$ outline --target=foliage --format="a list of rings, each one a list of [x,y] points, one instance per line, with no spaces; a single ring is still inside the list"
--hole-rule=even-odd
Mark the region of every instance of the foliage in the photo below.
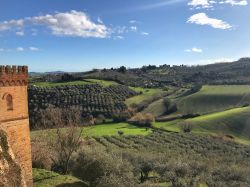
[[[100,148],[104,146],[106,151],[110,154],[120,155],[122,160],[126,160],[132,164],[134,176],[142,182],[146,184],[149,181],[157,186],[158,183],[170,183],[170,186],[182,186],[189,187],[198,186],[202,184],[206,184],[209,186],[248,186],[250,183],[250,170],[245,164],[250,162],[249,157],[250,150],[248,146],[241,145],[234,142],[221,139],[211,136],[203,136],[187,133],[168,133],[161,131],[155,131],[154,133],[148,136],[121,136],[103,137],[102,144],[99,138],[95,140],[99,143],[92,145],[101,150],[104,150]]]
[[[106,152],[101,151],[91,150],[86,150],[86,149],[78,153],[75,158],[72,162],[72,169],[73,175],[83,180],[88,182],[90,186],[107,186],[109,185],[114,186],[116,181],[117,182],[128,183],[124,186],[129,186],[128,184],[131,184],[134,179],[132,173],[131,174],[132,167],[129,163],[124,160],[121,160],[114,155],[105,153]],[[113,181],[109,181],[108,179],[109,178]],[[125,185],[120,185],[123,186]]]
[[[166,110],[165,109],[165,114],[169,114],[173,113],[177,111],[177,107],[176,103],[174,103],[170,100],[172,99],[166,98],[165,97],[163,102],[165,106]]]
[[[74,153],[78,151],[80,149],[82,141],[81,139],[82,131],[83,130],[79,131],[77,127],[72,124],[69,128],[68,127],[66,132],[65,130],[58,128],[56,131],[56,136],[52,138],[48,141],[48,145],[51,150],[54,154],[52,159],[53,159],[54,164],[53,166],[53,170],[63,174],[68,174],[70,161]]]
[[[39,138],[35,138],[31,140],[32,156],[32,167],[37,168],[51,170],[53,163],[52,159],[52,154],[47,145],[44,141]]]
[[[66,112],[73,109],[77,110],[79,114],[78,118],[82,116],[87,113],[97,117],[100,113],[106,117],[110,117],[120,113],[126,111],[127,107],[124,103],[124,100],[138,94],[134,91],[125,86],[117,85],[116,86],[104,87],[98,84],[93,85],[77,86],[65,86],[48,88],[36,87],[29,87],[29,103],[30,123],[32,128],[39,128],[43,127],[43,120],[50,121],[49,116],[43,116],[47,114],[46,109],[52,106]],[[64,118],[64,115],[61,116]]]
[[[148,127],[152,126],[152,124],[155,120],[154,116],[151,114],[150,113],[146,114],[140,113],[135,114],[132,118],[131,117],[128,121],[129,123],[143,127]]]

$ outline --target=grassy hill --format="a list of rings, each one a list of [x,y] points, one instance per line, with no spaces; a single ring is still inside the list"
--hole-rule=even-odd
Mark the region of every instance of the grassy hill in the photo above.
[[[225,135],[231,135],[235,137],[237,141],[244,143],[250,144],[250,107],[244,107],[240,108],[236,108],[220,112],[205,115],[186,120],[182,119],[175,120],[167,122],[157,122],[153,125],[157,128],[162,128],[166,130],[171,131],[177,132],[181,131],[181,125],[188,122],[192,127],[192,131],[197,133]]]
[[[158,100],[150,104],[147,108],[143,110],[143,113],[151,113],[155,116],[160,116],[164,114],[166,110],[166,105],[164,103],[164,99],[159,99],[161,100]]]
[[[153,97],[156,97],[161,95],[167,92],[159,88],[155,88],[154,90],[154,88],[148,89],[136,87],[129,87],[132,89],[137,92],[141,92],[141,94],[134,97],[132,97],[126,100],[125,103],[128,107],[129,106],[133,104],[138,104],[144,101]]]
[[[78,179],[72,176],[68,175],[60,175],[54,172],[45,170],[43,169],[38,169],[34,168],[33,171],[33,177],[34,187],[82,187],[89,186],[85,184],[85,183]]]
[[[250,85],[221,85],[217,86],[203,86],[201,90],[198,92],[194,94],[181,98],[177,98],[176,100],[178,107],[178,113],[185,114],[205,114],[213,112],[216,112],[243,106],[244,105],[250,103]]]
[[[203,132],[210,132],[226,134],[234,135],[234,136],[245,139],[246,138],[250,140],[250,107],[244,107],[242,108],[237,108],[216,113],[206,115],[186,120],[188,122],[192,124],[195,130]]]

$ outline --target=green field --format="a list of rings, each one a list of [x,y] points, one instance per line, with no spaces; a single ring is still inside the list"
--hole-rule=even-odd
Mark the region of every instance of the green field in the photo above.
[[[180,132],[180,129],[178,125],[182,120],[183,122],[183,119],[176,119],[178,120],[174,120],[167,122],[156,122],[152,125],[157,128],[162,129],[169,131],[176,132]]]
[[[113,85],[115,85],[119,84],[113,81],[100,80],[94,79],[85,79],[81,81],[62,82],[58,83],[50,82],[40,82],[32,83],[32,85],[34,85],[44,87],[52,87],[57,86],[74,85],[78,85],[95,84],[97,83],[103,85],[105,87]]]
[[[43,169],[37,169],[33,168],[33,177],[34,187],[73,187],[83,187],[87,186],[87,185],[78,179],[72,176],[68,175],[60,175],[54,172],[45,170]]]
[[[143,93],[139,95],[128,99],[125,102],[127,106],[130,106],[132,104],[138,104],[145,100],[149,99],[155,96],[159,96],[167,92],[160,89],[154,89],[152,88],[150,89],[130,87],[132,89],[138,92],[142,92]]]
[[[152,132],[149,128],[149,130],[146,130],[146,128],[141,128],[131,125],[127,123],[116,123],[114,124],[96,125],[97,126],[88,127],[84,128],[83,133],[84,137],[89,136],[93,137],[94,136],[109,136],[118,135],[118,131],[123,131],[124,133],[124,135],[147,135]]]
[[[181,98],[176,99],[176,100],[178,107],[178,113],[185,114],[204,114],[221,111],[234,108],[236,107],[240,107],[246,104],[250,103],[250,85],[226,85],[220,86],[222,85],[218,86],[203,86],[201,90],[198,92],[194,94]]]
[[[249,139],[250,141],[250,107],[244,107],[242,108],[238,108],[232,109],[225,111],[206,115],[186,120],[188,122],[192,124],[195,130],[200,131],[217,133],[234,135],[234,136],[245,139]]]
[[[208,134],[227,135],[231,135],[235,137],[235,140],[244,143],[250,144],[250,107],[243,107],[241,108],[237,108],[205,115],[186,120],[182,119],[175,120],[167,122],[155,122],[153,127],[164,129],[168,131],[181,132],[181,124],[187,123],[192,126],[192,131],[196,133]]]
[[[141,128],[131,125],[127,123],[113,123],[109,124],[98,125],[87,127],[83,127],[83,132],[82,136],[85,137],[92,137],[107,136],[118,135],[118,131],[123,131],[124,135],[147,135],[151,133],[152,131],[151,129]],[[31,138],[33,138],[45,135],[49,133],[51,133],[52,136],[55,131],[56,130],[53,129],[49,130],[43,130],[31,131]]]

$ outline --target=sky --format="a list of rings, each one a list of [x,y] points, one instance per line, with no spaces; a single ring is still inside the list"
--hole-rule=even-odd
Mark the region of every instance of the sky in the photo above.
[[[250,9],[248,0],[125,0],[10,0],[0,0],[0,65],[28,65],[30,71],[42,72],[51,71],[86,71],[95,68],[105,68],[118,67],[124,65],[131,68],[152,64],[157,65],[165,64],[174,65],[191,65],[215,63],[225,61],[233,61],[239,58],[250,56]]]

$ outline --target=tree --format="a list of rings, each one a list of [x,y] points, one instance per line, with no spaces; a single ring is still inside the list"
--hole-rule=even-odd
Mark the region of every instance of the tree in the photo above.
[[[154,116],[153,115],[149,113],[145,114],[141,113],[137,113],[137,114],[132,117],[132,118],[127,121],[130,123],[136,125],[145,127],[149,127],[153,125],[152,124],[155,120]]]
[[[64,129],[60,128],[56,129],[55,137],[51,139],[48,143],[49,146],[51,150],[54,154],[52,159],[54,163],[54,167],[53,170],[63,174],[68,174],[69,166],[70,161],[74,153],[78,151],[80,149],[81,145],[82,142],[81,137],[83,131],[82,127],[80,131],[78,127],[72,125],[66,129]]]
[[[127,70],[125,66],[121,66],[118,70],[118,72],[125,73]]]
[[[181,125],[182,132],[183,131],[185,133],[190,133],[192,130],[192,126],[189,122],[185,121],[179,125]]]
[[[44,120],[49,120],[49,122],[53,124],[53,128],[56,128],[55,131],[49,131],[45,136],[45,142],[50,150],[51,154],[51,159],[53,162],[52,169],[63,174],[68,174],[69,162],[72,157],[73,153],[78,151],[82,142],[81,137],[83,129],[78,127],[81,123],[80,119],[80,115],[78,111],[74,109],[63,110],[56,108],[50,107],[48,112],[46,113],[49,118]],[[45,123],[45,125],[49,123]]]

